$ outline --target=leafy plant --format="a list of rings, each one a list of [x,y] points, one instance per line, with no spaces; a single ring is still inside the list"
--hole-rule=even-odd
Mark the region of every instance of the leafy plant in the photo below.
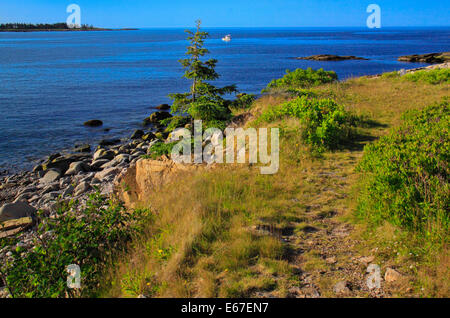
[[[237,95],[237,99],[234,101],[232,103],[231,107],[237,109],[249,109],[253,102],[255,101],[256,97],[254,94],[246,94],[245,93]]]
[[[156,159],[164,155],[170,155],[174,146],[178,143],[177,142],[169,143],[158,142],[153,145],[152,145],[150,149],[150,153],[149,157],[152,159]]]
[[[336,73],[332,71],[324,71],[323,69],[315,70],[309,68],[305,70],[303,69],[297,69],[294,71],[286,70],[286,74],[282,78],[278,79],[272,80],[268,85],[262,92],[267,92],[273,89],[284,89],[307,88],[317,86],[322,84],[329,83],[336,81],[338,77]]]
[[[404,124],[377,142],[366,147],[364,156],[358,168],[364,173],[364,187],[359,201],[358,214],[362,217],[369,219],[376,224],[386,220],[400,227],[416,233],[420,236],[439,241],[448,241],[448,230],[450,219],[449,212],[449,195],[450,191],[449,178],[450,140],[449,136],[450,119],[449,102],[447,98],[441,103],[430,106],[421,111],[415,111],[407,112],[404,116]]]
[[[13,297],[72,297],[76,296],[91,297],[97,295],[102,285],[102,279],[108,266],[120,250],[123,250],[132,236],[138,234],[144,221],[149,219],[149,212],[145,210],[137,210],[133,213],[125,213],[123,206],[105,198],[98,192],[89,196],[86,206],[81,208],[77,201],[72,200],[68,203],[60,202],[56,217],[51,219],[43,216],[41,211],[39,216],[41,220],[37,231],[33,249],[28,251],[19,246],[11,249],[12,255],[12,260],[3,265],[2,271],[5,275],[8,287]],[[77,292],[67,287],[67,274],[66,267],[72,264],[80,265],[81,271],[81,289]]]
[[[404,75],[402,78],[408,81],[418,82],[420,81],[435,85],[440,84],[450,84],[450,69],[446,68],[438,69],[418,71]]]
[[[275,107],[270,108],[260,115],[258,121],[272,122],[287,117],[299,118],[304,126],[302,136],[306,142],[317,146],[319,150],[322,148],[334,149],[342,142],[347,140],[351,131],[350,127],[353,116],[346,112],[342,106],[330,99],[308,99],[305,95]]]

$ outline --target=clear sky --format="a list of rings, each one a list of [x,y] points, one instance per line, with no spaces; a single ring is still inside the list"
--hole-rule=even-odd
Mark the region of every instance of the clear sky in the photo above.
[[[74,3],[81,7],[82,24],[92,24],[96,26],[116,28],[121,27],[181,27],[192,26],[195,19],[202,19],[204,27],[322,27],[365,26],[368,15],[365,10],[370,3],[378,4],[382,11],[382,27],[397,26],[450,26],[450,0],[435,0],[431,1],[417,0],[255,0],[228,0],[222,1],[208,0],[54,0],[0,0],[0,23],[13,22],[27,22],[31,23],[46,22],[65,22],[69,14],[65,12],[68,5]]]

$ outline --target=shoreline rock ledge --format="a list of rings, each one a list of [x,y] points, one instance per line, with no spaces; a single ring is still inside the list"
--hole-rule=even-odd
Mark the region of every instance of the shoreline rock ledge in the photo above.
[[[431,53],[423,54],[417,55],[419,54],[400,56],[397,61],[406,62],[424,63],[433,64],[438,64],[448,62],[450,62],[450,52],[442,52],[440,53]]]
[[[354,56],[343,56],[327,54],[322,54],[318,55],[314,55],[305,57],[297,57],[294,59],[301,60],[305,60],[324,61],[336,61],[355,60],[368,60],[368,59],[360,57]]]

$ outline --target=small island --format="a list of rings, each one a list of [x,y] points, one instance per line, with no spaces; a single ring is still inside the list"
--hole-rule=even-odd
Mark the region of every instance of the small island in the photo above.
[[[114,29],[100,28],[85,24],[82,25],[78,28],[70,28],[66,23],[60,22],[62,23],[44,24],[39,24],[17,23],[12,23],[0,24],[0,32],[32,32],[67,31],[109,31],[132,30],[138,30],[136,29],[125,28],[121,29]]]
[[[294,59],[301,60],[305,60],[324,61],[335,61],[354,60],[368,60],[368,59],[360,57],[352,56],[342,56],[327,54],[322,54],[318,55],[314,55],[305,57],[297,57]]]
[[[437,64],[444,63],[450,61],[450,52],[441,52],[439,53],[433,53],[408,55],[402,56],[398,58],[398,61],[405,62],[413,62],[420,63]]]

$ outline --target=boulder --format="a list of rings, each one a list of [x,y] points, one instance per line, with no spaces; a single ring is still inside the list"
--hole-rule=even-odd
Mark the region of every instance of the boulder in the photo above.
[[[98,159],[93,162],[92,161],[91,167],[92,169],[97,170],[105,164],[106,164],[111,160],[105,159]]]
[[[87,182],[81,182],[74,190],[74,195],[77,196],[83,194],[91,189],[91,187],[89,183]]]
[[[30,217],[24,217],[18,219],[5,221],[0,223],[0,239],[14,235],[28,228],[34,224],[33,219]]]
[[[74,150],[76,152],[85,153],[89,153],[91,150],[91,146],[89,144],[85,144],[83,145],[77,145]]]
[[[15,203],[10,203],[3,205],[0,209],[0,222],[8,221],[9,220],[13,220],[25,217],[31,217],[35,215],[36,211],[36,209],[28,204],[24,202],[17,202]]]
[[[168,110],[172,107],[170,105],[166,104],[162,104],[160,105],[155,107],[156,109],[161,110]]]
[[[385,281],[388,282],[394,282],[401,278],[403,276],[399,272],[391,268],[387,268],[385,274]]]
[[[115,167],[111,167],[111,168],[106,169],[97,173],[96,173],[94,178],[99,179],[97,180],[102,180],[112,175],[118,174],[120,171],[120,169]]]
[[[144,125],[155,124],[159,124],[160,121],[169,118],[173,117],[172,116],[170,113],[162,111],[159,111],[152,114],[144,120]]]
[[[152,141],[150,140],[156,139],[155,133],[154,135],[152,132],[150,132],[148,133],[143,136],[142,135],[142,140],[147,141]]]
[[[100,120],[89,120],[84,123],[84,126],[93,127],[98,127],[103,125],[103,122]]]
[[[95,152],[93,157],[93,161],[96,161],[101,159],[105,159],[112,160],[114,157],[114,152],[110,150],[100,149]]]
[[[137,129],[139,130],[135,130],[131,137],[131,139],[140,139],[145,135],[144,131]]]
[[[70,164],[69,168],[66,172],[65,174],[68,175],[75,175],[80,173],[81,172],[89,172],[90,170],[90,168],[85,162],[81,161],[79,162],[74,162]]]
[[[99,142],[100,147],[101,146],[111,146],[119,144],[122,141],[119,139],[104,139]]]
[[[348,287],[350,286],[348,282],[344,281],[339,281],[333,288],[333,290],[335,294],[345,294],[350,292],[352,290]]]
[[[59,170],[55,169],[50,169],[45,173],[44,177],[40,179],[40,183],[43,184],[48,184],[52,183],[56,181],[61,177],[61,173]]]

